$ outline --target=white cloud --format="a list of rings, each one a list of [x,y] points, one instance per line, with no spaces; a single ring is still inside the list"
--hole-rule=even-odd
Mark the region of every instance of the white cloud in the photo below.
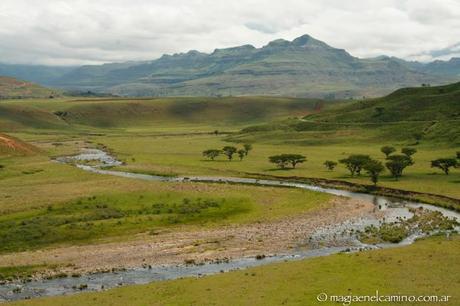
[[[435,55],[432,50],[443,50],[458,43],[460,35],[460,0],[356,0],[352,1],[334,0],[286,0],[282,1],[270,0],[123,0],[1,0],[0,5],[0,62],[55,64],[79,64],[134,60],[148,60],[156,58],[165,53],[185,52],[191,49],[208,52],[214,49],[245,44],[252,44],[259,47],[276,38],[292,39],[303,34],[309,34],[333,46],[345,49],[355,56],[364,57],[378,56],[383,54],[411,59],[418,58],[430,61]]]

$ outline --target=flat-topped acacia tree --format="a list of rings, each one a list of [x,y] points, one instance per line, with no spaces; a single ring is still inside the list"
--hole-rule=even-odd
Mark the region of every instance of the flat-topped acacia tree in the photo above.
[[[450,168],[457,167],[460,165],[460,163],[454,158],[441,158],[431,161],[431,165],[432,169],[434,167],[441,169],[447,176],[449,174]]]
[[[227,156],[228,160],[232,161],[233,155],[237,152],[237,148],[233,146],[225,146],[222,150],[223,154]]]
[[[210,159],[211,160],[213,160],[220,155],[222,151],[217,149],[209,149],[202,152],[202,155]]]
[[[270,163],[274,163],[279,167],[283,169],[284,169],[289,165],[293,166],[291,167],[296,169],[296,165],[302,163],[306,161],[306,156],[298,154],[281,154],[279,155],[270,156],[269,159]]]

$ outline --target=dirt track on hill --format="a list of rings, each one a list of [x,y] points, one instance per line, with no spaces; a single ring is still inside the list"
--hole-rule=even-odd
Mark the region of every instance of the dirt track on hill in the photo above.
[[[261,254],[276,254],[287,253],[290,249],[304,245],[312,233],[317,229],[374,213],[375,206],[369,203],[339,197],[333,199],[327,208],[313,211],[297,216],[275,221],[237,226],[235,225],[204,230],[185,228],[172,232],[161,232],[154,235],[144,234],[133,236],[130,241],[105,243],[82,246],[73,246],[3,255],[0,256],[0,266],[9,266],[45,264],[58,265],[57,269],[49,274],[62,273],[88,273],[120,268],[130,268],[148,265],[169,264],[179,264],[188,261],[198,262],[254,256]]]

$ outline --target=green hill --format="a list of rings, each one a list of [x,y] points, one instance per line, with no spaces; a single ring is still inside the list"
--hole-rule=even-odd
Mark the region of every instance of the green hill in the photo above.
[[[184,125],[207,126],[211,128],[222,128],[236,130],[246,125],[257,124],[290,116],[303,116],[322,108],[324,103],[320,100],[276,97],[233,97],[219,98],[205,97],[203,98],[173,98],[139,99],[53,99],[45,101],[24,101],[18,102],[12,101],[0,103],[0,129],[6,131],[20,131],[26,129],[52,129],[65,130],[119,128],[136,128],[143,127],[172,128],[177,129]]]
[[[379,123],[401,121],[435,121],[460,120],[460,83],[450,84],[451,85],[432,87],[404,88],[398,90],[387,96],[381,98],[364,100],[353,103],[315,115],[308,116],[304,119],[314,120],[320,122],[359,123]]]
[[[373,141],[380,142],[388,140],[397,140],[415,143],[419,138],[432,142],[442,142],[454,146],[460,144],[460,82],[446,86],[407,88],[400,89],[387,96],[381,98],[352,101],[331,105],[321,112],[307,115],[301,119],[284,121],[249,127],[243,130],[241,137],[248,137],[269,138],[273,141],[277,139],[276,135],[261,135],[260,132],[276,134],[280,131],[286,131],[282,141],[303,141],[307,143],[312,143],[312,136],[316,141],[329,142]],[[259,132],[259,137],[253,134]]]
[[[0,76],[0,99],[15,98],[36,98],[53,97],[57,95],[56,91],[43,87],[39,85],[9,77]]]

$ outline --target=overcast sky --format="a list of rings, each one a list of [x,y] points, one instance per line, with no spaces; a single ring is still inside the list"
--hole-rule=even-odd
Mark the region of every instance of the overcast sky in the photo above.
[[[277,38],[292,39],[304,34],[309,34],[335,47],[344,48],[353,55],[361,57],[371,57],[385,54],[409,59],[430,60],[435,57],[445,59],[460,55],[460,0],[257,0],[39,0],[0,0],[0,63],[26,63],[59,65],[94,64],[106,62],[155,59],[165,53],[185,52],[191,49],[208,52],[218,48],[249,44],[260,47]]]

